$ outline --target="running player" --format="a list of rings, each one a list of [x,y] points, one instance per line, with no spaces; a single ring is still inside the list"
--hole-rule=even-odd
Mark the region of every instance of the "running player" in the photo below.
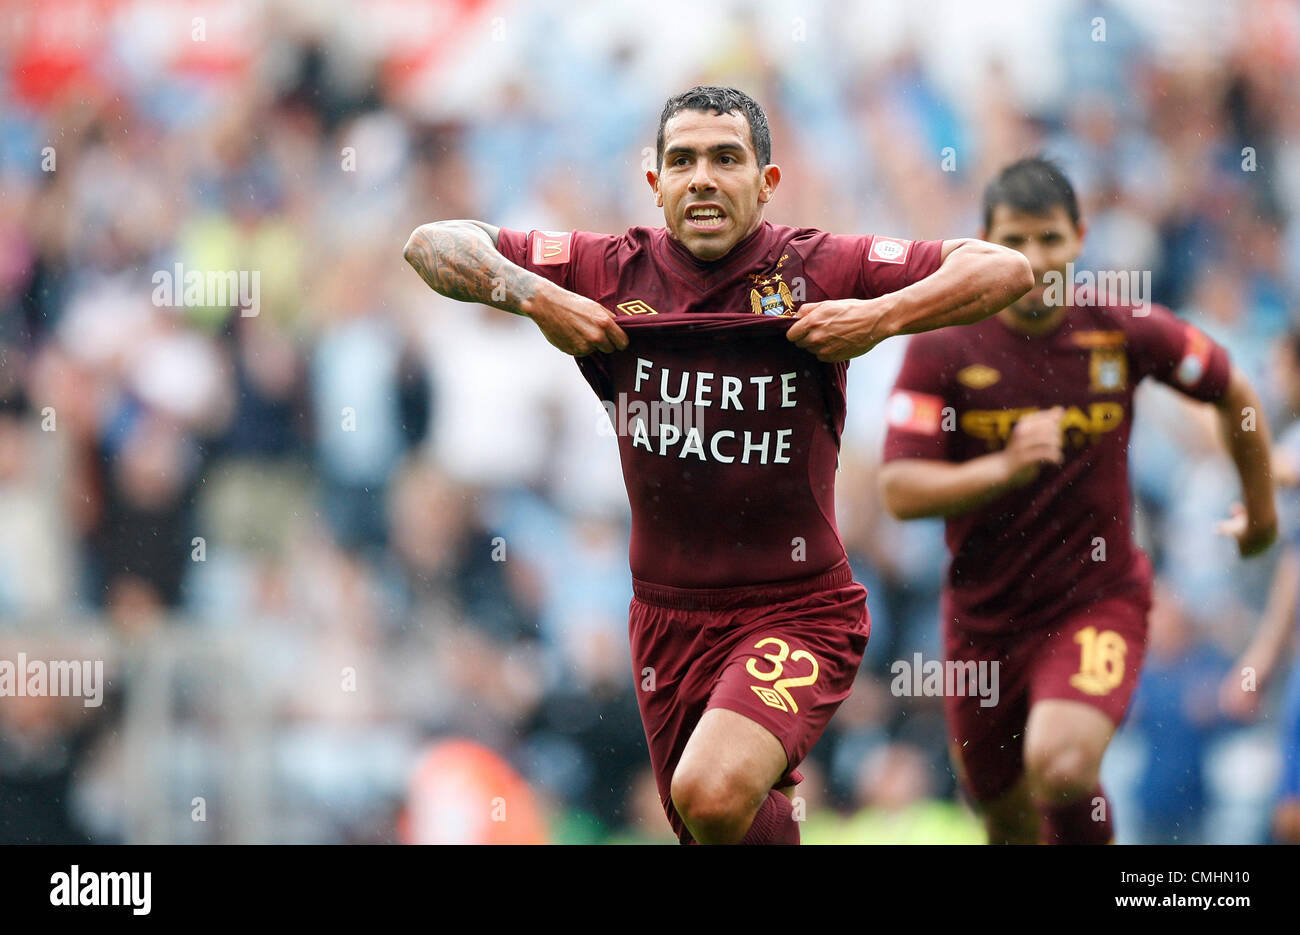
[[[890,400],[881,484],[886,507],[900,519],[943,515],[951,560],[941,598],[945,651],[951,661],[999,663],[1000,702],[988,708],[972,692],[944,696],[955,767],[984,817],[991,842],[1107,843],[1111,838],[1111,812],[1098,783],[1102,756],[1129,703],[1144,652],[1152,573],[1147,556],[1133,543],[1127,460],[1134,389],[1148,375],[1217,408],[1245,500],[1219,530],[1236,538],[1243,557],[1263,551],[1277,535],[1269,466],[1269,434],[1256,393],[1218,345],[1159,305],[1107,303],[1097,290],[1068,293],[1067,266],[1078,258],[1085,232],[1072,186],[1057,167],[1042,159],[1026,159],[1007,167],[985,190],[983,237],[1022,252],[1034,268],[1036,287],[998,315],[970,327],[921,335],[911,340]]]
[[[846,362],[891,335],[980,320],[1021,295],[1031,286],[1030,266],[1017,252],[971,240],[918,242],[875,236],[843,236],[773,225],[762,216],[780,181],[764,112],[751,98],[734,89],[700,87],[668,100],[660,117],[657,166],[645,175],[665,219],[665,228],[634,227],[619,237],[584,232],[510,231],[472,220],[421,225],[406,244],[405,257],[436,292],[531,317],[551,344],[572,356],[613,417],[633,518],[630,557],[635,589],[628,622],[641,713],[664,809],[680,841],[704,843],[798,843],[789,792],[800,777],[797,768],[854,682],[869,630],[864,589],[853,581],[834,519],[833,486],[845,404]]]

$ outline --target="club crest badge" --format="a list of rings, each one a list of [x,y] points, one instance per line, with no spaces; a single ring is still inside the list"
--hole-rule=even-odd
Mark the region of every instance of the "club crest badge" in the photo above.
[[[785,254],[780,259],[771,273],[766,276],[749,274],[754,286],[750,292],[750,308],[752,313],[777,317],[788,317],[793,314],[795,303],[791,290],[779,271],[789,255]]]
[[[1107,347],[1095,347],[1091,350],[1090,369],[1090,388],[1091,392],[1110,393],[1123,391],[1127,385],[1127,358],[1123,348]]]

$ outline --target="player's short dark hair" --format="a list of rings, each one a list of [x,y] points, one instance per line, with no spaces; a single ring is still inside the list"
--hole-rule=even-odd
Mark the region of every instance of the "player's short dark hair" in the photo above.
[[[983,196],[983,214],[985,231],[991,228],[994,209],[999,205],[1007,205],[1015,210],[1038,215],[1046,214],[1059,205],[1064,207],[1073,225],[1077,228],[1080,221],[1078,201],[1072,185],[1059,166],[1045,158],[1036,156],[1019,160],[1005,167],[986,187]]]
[[[771,162],[771,134],[766,114],[760,105],[744,92],[732,87],[698,86],[668,99],[661,113],[657,138],[657,164],[662,168],[665,145],[665,125],[670,118],[682,111],[689,110],[720,115],[738,111],[746,118],[750,131],[752,145],[757,157],[760,169]]]

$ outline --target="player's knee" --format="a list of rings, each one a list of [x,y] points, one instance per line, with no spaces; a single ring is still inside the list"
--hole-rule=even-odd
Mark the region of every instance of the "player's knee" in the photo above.
[[[674,774],[671,786],[671,795],[674,806],[686,824],[698,837],[699,832],[725,833],[738,828],[743,832],[742,824],[752,817],[751,796],[748,784],[743,778],[722,772],[711,772],[679,768]]]
[[[1082,744],[1052,744],[1033,750],[1026,750],[1025,759],[1026,771],[1036,800],[1043,805],[1052,805],[1072,801],[1091,794],[1098,786],[1100,763]]]

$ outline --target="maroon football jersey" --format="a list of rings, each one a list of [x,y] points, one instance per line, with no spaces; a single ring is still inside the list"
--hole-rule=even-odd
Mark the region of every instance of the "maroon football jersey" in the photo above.
[[[951,556],[943,597],[943,613],[958,627],[987,632],[1011,630],[1046,623],[1066,607],[1130,589],[1143,593],[1150,585],[1150,564],[1132,540],[1128,453],[1134,390],[1147,375],[1203,402],[1219,399],[1227,388],[1230,366],[1224,349],[1161,306],[1149,306],[1149,315],[1135,315],[1131,309],[1084,307],[1072,308],[1062,324],[1047,336],[1033,337],[1015,332],[995,317],[971,325],[913,336],[888,406],[884,459],[917,458],[961,462],[1004,448],[1016,421],[1027,412],[1063,406],[1064,463],[1042,466],[1035,482],[1007,492],[981,507],[946,519],[946,538]]]
[[[632,511],[631,571],[638,581],[681,588],[718,588],[777,582],[819,574],[847,560],[834,517],[834,478],[844,417],[846,363],[825,364],[785,339],[795,309],[804,302],[873,297],[897,290],[932,273],[939,266],[941,242],[912,242],[881,237],[837,235],[764,223],[720,261],[700,261],[661,228],[632,228],[620,237],[581,232],[499,231],[498,248],[507,259],[615,312],[630,341],[626,351],[582,357],[578,366],[611,415]]]

